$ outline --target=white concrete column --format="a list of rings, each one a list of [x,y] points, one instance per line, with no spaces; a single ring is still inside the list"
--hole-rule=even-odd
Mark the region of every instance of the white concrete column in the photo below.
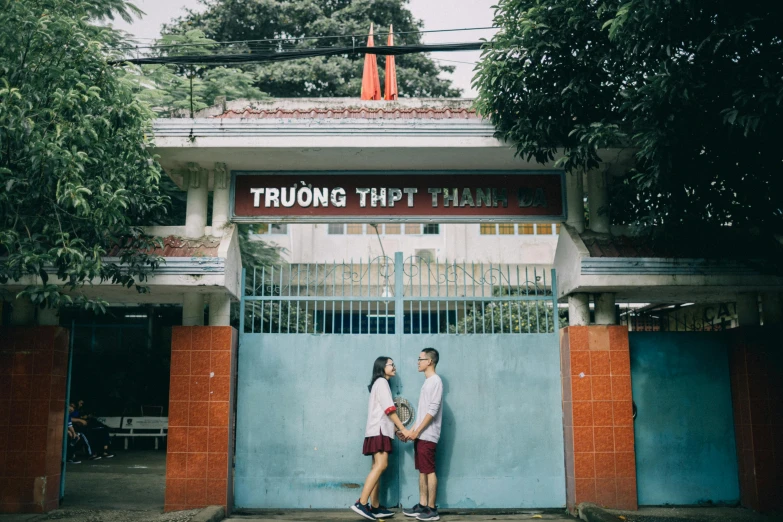
[[[783,323],[783,299],[780,293],[765,292],[761,294],[761,303],[764,325],[771,325]]]
[[[37,314],[37,324],[43,326],[59,326],[60,311],[59,308],[55,308],[47,307],[48,308],[38,309]]]
[[[228,294],[220,293],[212,294],[209,299],[209,326],[230,326],[230,297]]]
[[[183,326],[204,326],[204,295],[194,292],[184,293],[183,304]]]
[[[760,316],[758,302],[758,294],[754,293],[742,293],[737,294],[736,303],[736,309],[738,324],[738,326],[758,326],[760,323]]]
[[[213,192],[212,225],[212,236],[219,237],[223,235],[225,226],[228,222],[229,218],[229,173],[226,163],[215,163]]]
[[[566,224],[574,228],[577,232],[582,233],[585,227],[584,210],[584,199],[583,172],[566,173],[567,207],[568,214]]]
[[[609,233],[610,229],[610,222],[608,210],[608,185],[607,181],[608,175],[603,169],[597,169],[587,173],[588,185],[589,229],[598,233]]]
[[[601,293],[595,295],[595,324],[604,325],[613,325],[617,324],[617,321],[615,305],[615,294],[611,293]]]
[[[35,307],[30,299],[25,297],[26,298],[17,298],[10,303],[12,308],[9,322],[11,326],[32,326],[35,322]]]
[[[208,197],[208,172],[195,163],[189,163],[184,175],[185,177],[185,187],[187,191],[187,196],[185,234],[189,238],[195,238],[204,236],[207,219]]]
[[[584,326],[589,324],[590,313],[589,308],[589,295],[585,293],[568,294],[569,326]]]

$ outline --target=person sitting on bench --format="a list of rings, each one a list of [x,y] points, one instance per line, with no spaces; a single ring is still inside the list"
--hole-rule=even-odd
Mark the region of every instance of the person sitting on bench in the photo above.
[[[102,445],[102,452],[100,456],[104,458],[111,458],[115,455],[108,450],[111,443],[111,439],[108,427],[96,419],[91,415],[84,414],[84,400],[80,400],[69,404],[70,419],[73,424],[76,431],[83,434],[89,433],[89,437],[100,446]]]

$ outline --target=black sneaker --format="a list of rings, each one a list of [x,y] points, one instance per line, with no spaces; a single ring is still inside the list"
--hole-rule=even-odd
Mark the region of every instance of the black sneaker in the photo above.
[[[378,520],[373,514],[370,509],[369,504],[363,505],[358,501],[350,508],[355,512],[361,516],[369,520]]]
[[[410,517],[416,518],[417,517],[424,511],[424,507],[417,503],[416,505],[409,509],[403,509],[403,513],[405,516]]]
[[[376,508],[371,506],[371,512],[376,518],[380,519],[389,518],[395,515],[384,506],[380,505]]]
[[[92,455],[87,459],[91,461],[97,460],[100,460],[101,458],[101,456],[96,454],[94,455]]]
[[[111,453],[105,453],[107,452],[103,453],[102,458],[113,458],[115,455]]]
[[[417,520],[424,521],[436,521],[440,519],[439,515],[436,508],[434,509],[429,507],[425,507],[423,511],[417,516]]]

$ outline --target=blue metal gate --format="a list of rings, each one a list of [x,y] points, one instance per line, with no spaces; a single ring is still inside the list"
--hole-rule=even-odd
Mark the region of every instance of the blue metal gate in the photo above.
[[[241,317],[238,377],[235,500],[237,508],[345,508],[357,500],[371,460],[361,455],[371,366],[376,357],[384,354],[396,360],[399,376],[391,381],[393,394],[416,406],[423,376],[416,372],[418,353],[427,346],[436,347],[441,355],[438,371],[444,382],[443,430],[438,452],[439,506],[469,508],[558,507],[566,505],[557,309],[554,271],[512,266],[440,263],[397,253],[393,260],[384,256],[365,263],[298,265],[257,269],[246,275]],[[381,486],[382,503],[392,506],[418,503],[418,473],[414,470],[412,445],[397,441]]]

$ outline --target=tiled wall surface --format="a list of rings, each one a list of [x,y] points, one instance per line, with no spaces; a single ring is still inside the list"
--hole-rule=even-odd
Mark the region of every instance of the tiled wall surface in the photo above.
[[[168,443],[166,473],[165,512],[215,505],[222,505],[230,511],[232,485],[231,480],[231,461],[233,454],[233,406],[237,332],[231,327],[207,326],[173,327],[170,383]]]
[[[780,509],[783,496],[783,328],[766,326],[762,327],[742,327],[728,332],[732,335],[730,367],[735,434],[737,449],[741,501],[743,506],[760,511],[772,511]]]
[[[0,327],[0,513],[42,513],[57,508],[59,503],[60,479],[64,428],[66,383],[69,343],[68,330],[53,326],[36,327]]]
[[[561,369],[563,388],[563,401],[568,509],[573,512],[576,506],[583,502],[592,502],[607,507],[622,509],[637,509],[637,498],[629,348],[627,326],[569,326],[561,331]]]

